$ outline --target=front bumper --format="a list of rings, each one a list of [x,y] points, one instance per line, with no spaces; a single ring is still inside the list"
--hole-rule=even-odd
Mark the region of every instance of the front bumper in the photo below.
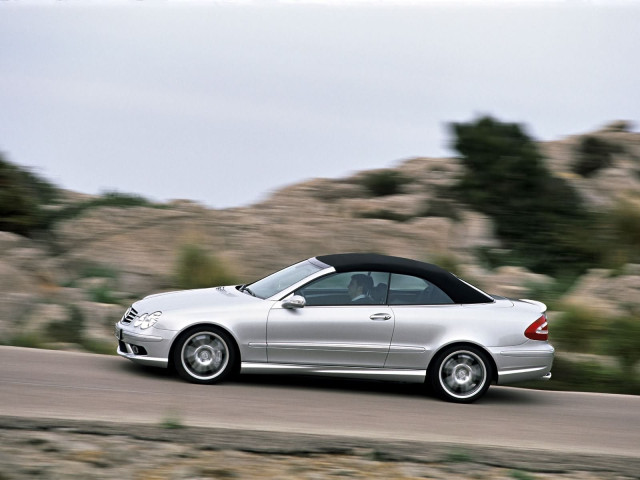
[[[117,354],[134,362],[140,364],[168,368],[170,347],[176,332],[165,330],[150,328],[148,333],[141,333],[140,329],[127,325],[122,325],[120,322],[115,325],[115,335],[118,340]]]

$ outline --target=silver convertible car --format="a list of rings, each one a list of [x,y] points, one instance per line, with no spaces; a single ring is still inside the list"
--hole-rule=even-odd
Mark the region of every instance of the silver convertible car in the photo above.
[[[119,355],[141,364],[175,368],[181,377],[193,383],[218,383],[234,373],[278,373],[311,374],[424,383],[440,396],[448,401],[468,403],[480,398],[492,383],[503,384],[549,377],[555,349],[549,344],[545,304],[531,300],[515,300],[489,295],[435,265],[398,257],[357,253],[319,256],[292,265],[251,284],[180,291],[152,295],[134,303],[115,326]]]

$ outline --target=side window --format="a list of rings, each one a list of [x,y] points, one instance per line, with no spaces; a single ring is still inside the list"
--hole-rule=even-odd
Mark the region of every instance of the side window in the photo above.
[[[298,289],[294,294],[304,296],[307,306],[322,306],[365,305],[382,304],[386,299],[389,274],[380,272],[365,272],[348,272],[332,274],[316,280]]]
[[[390,305],[433,305],[452,304],[454,303],[449,296],[438,287],[424,279],[408,275],[392,274],[388,296]]]

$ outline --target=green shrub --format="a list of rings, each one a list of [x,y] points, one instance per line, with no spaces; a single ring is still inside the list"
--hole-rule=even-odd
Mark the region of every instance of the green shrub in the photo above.
[[[601,169],[611,166],[613,161],[613,154],[625,151],[621,146],[604,140],[594,136],[589,135],[582,138],[578,144],[574,149],[574,162],[572,166],[573,172],[585,177],[590,177],[597,173]]]
[[[451,201],[441,197],[431,199],[418,215],[420,217],[442,217],[451,219],[457,222],[461,220],[461,216],[458,207]]]
[[[411,181],[411,180],[398,171],[390,170],[382,170],[380,171],[370,172],[364,175],[363,179],[361,180],[362,184],[372,196],[386,196],[401,193],[402,187]]]
[[[526,472],[519,470],[512,470],[508,473],[510,477],[516,480],[534,480],[537,478],[532,475]]]
[[[84,213],[88,210],[103,207],[130,208],[137,207],[166,208],[166,206],[160,204],[156,204],[139,195],[116,192],[105,192],[99,197],[89,200],[72,204],[58,210],[52,211],[48,216],[48,222],[47,227],[49,228],[56,223],[74,218]]]
[[[46,343],[42,336],[35,333],[19,333],[9,338],[7,345],[29,348],[43,348],[44,344]]]
[[[515,256],[511,250],[507,249],[495,248],[483,246],[484,247],[477,247],[473,249],[474,256],[475,256],[482,266],[489,270],[494,270],[499,267],[505,265],[523,265],[523,263]]]
[[[443,461],[449,463],[458,463],[473,462],[474,458],[472,454],[466,450],[462,448],[455,448],[449,452],[444,456]]]
[[[550,339],[552,343],[556,343],[566,351],[589,353],[597,353],[601,351],[602,347],[602,339],[606,331],[606,319],[586,308],[571,306],[564,311],[556,320],[551,322],[550,327]]]
[[[565,276],[553,279],[548,282],[529,282],[525,284],[528,292],[527,294],[528,298],[536,299],[543,302],[547,305],[548,309],[553,311],[562,310],[561,301],[562,297],[566,294],[575,283],[578,277],[573,276]]]
[[[42,207],[53,200],[56,196],[57,192],[54,186],[28,171],[6,161],[0,152],[0,231],[6,231],[26,236],[31,236],[45,225],[46,215]]]
[[[181,429],[185,427],[179,415],[175,412],[169,412],[162,418],[160,422],[160,426],[165,429],[172,430]]]
[[[553,375],[551,381],[534,381],[517,384],[522,387],[546,390],[598,392],[607,393],[630,394],[636,395],[640,394],[640,379],[625,373],[621,370],[596,361],[572,360],[565,356],[556,355],[552,370]]]
[[[93,288],[90,291],[92,301],[99,303],[112,304],[118,304],[119,302],[117,298],[114,295],[111,289],[105,285],[101,285]]]
[[[186,245],[181,248],[178,257],[175,279],[177,287],[183,289],[204,288],[223,285],[227,285],[236,283],[236,277],[226,269],[226,267],[214,256],[209,254],[202,248],[196,245]]]
[[[616,357],[626,374],[632,374],[634,367],[640,360],[640,316],[635,317],[630,316],[615,319],[606,328],[604,348],[605,353]]]
[[[90,278],[94,277],[103,278],[117,278],[118,274],[116,270],[109,266],[103,264],[90,262],[86,264],[80,269],[80,273],[82,278]]]
[[[154,204],[140,195],[123,193],[115,191],[105,191],[99,198],[86,202],[90,207],[105,206],[122,207],[120,208],[146,206],[154,206]]]
[[[82,345],[84,337],[84,331],[85,319],[79,307],[75,305],[68,305],[67,308],[69,316],[67,320],[52,323],[47,326],[47,338],[51,341],[57,342],[74,343]]]
[[[456,256],[452,254],[446,253],[439,253],[428,256],[428,262],[436,265],[454,274],[455,275],[460,276],[460,265],[458,260]]]
[[[614,251],[618,251],[623,258],[624,263],[634,263],[640,261],[640,210],[637,205],[629,201],[620,201],[613,209],[607,217],[611,223],[614,237],[610,243]]]

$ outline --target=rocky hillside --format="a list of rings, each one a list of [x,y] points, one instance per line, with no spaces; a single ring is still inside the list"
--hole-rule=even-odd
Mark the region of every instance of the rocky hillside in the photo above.
[[[446,188],[455,183],[462,167],[456,158],[412,158],[382,173],[396,172],[403,180],[394,194],[378,196],[366,182],[376,172],[361,172],[344,179],[314,179],[274,192],[266,201],[246,207],[215,211],[189,201],[127,208],[105,207],[86,209],[79,215],[57,223],[48,237],[36,240],[0,231],[0,337],[7,343],[25,344],[80,339],[87,349],[105,343],[112,349],[111,328],[131,299],[160,290],[176,288],[175,276],[179,253],[185,245],[199,245],[241,283],[307,257],[334,252],[363,251],[410,257],[439,263],[493,293],[522,297],[546,287],[553,289],[554,279],[508,265],[491,270],[477,258],[476,252],[502,248],[494,234],[491,220],[443,194]],[[576,187],[592,210],[604,210],[622,200],[640,208],[640,134],[630,132],[628,126],[619,122],[599,131],[538,145],[554,175],[561,176]],[[614,279],[608,271],[591,271],[576,282],[565,298],[578,303],[586,299],[606,310],[620,311],[632,304],[640,307],[640,267],[630,265],[618,271]],[[610,156],[610,163],[585,177],[575,173],[575,149],[588,135],[622,147]],[[86,200],[86,196],[67,193],[67,204]],[[75,337],[60,332],[79,331]]]

